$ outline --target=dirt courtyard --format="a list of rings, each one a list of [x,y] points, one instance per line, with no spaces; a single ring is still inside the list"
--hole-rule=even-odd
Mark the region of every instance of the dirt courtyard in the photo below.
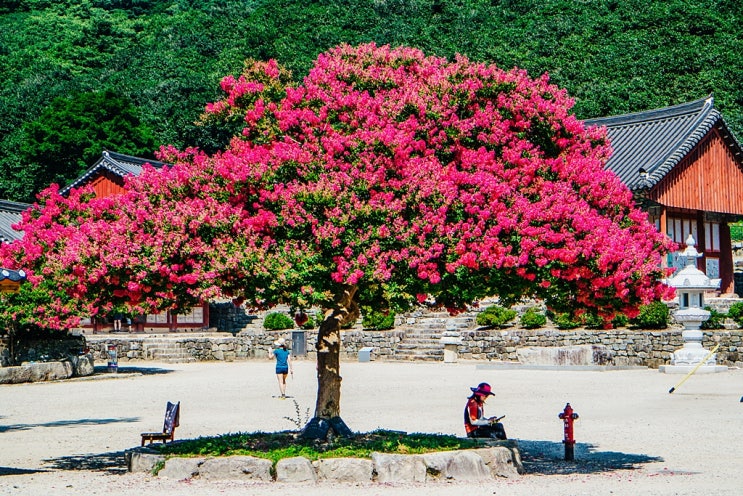
[[[285,484],[172,480],[125,472],[123,452],[139,444],[140,432],[160,429],[167,400],[182,402],[181,423],[175,434],[180,439],[234,432],[291,430],[313,409],[316,391],[315,363],[299,360],[288,386],[289,400],[276,399],[278,389],[270,360],[224,363],[169,364],[146,362],[122,364],[118,374],[108,374],[101,367],[93,377],[56,382],[0,386],[0,495],[157,495],[164,494],[276,496],[299,490],[306,496],[327,494],[382,495],[498,495],[727,495],[743,493],[743,402],[743,371],[735,368],[723,373],[694,375],[670,395],[667,391],[684,377],[646,369],[604,371],[507,368],[480,362],[436,363],[342,362],[342,417],[352,430],[360,432],[383,429],[463,435],[462,412],[470,387],[484,381],[492,385],[497,395],[488,402],[487,415],[507,415],[503,421],[510,438],[519,440],[528,474],[516,479],[503,479],[485,483],[443,482],[420,485],[363,484],[349,485],[320,483],[313,486],[289,487]],[[560,413],[568,402],[580,416],[575,428],[575,462],[564,462]]]

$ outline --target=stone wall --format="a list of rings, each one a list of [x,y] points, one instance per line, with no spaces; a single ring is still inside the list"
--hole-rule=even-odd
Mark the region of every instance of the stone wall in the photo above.
[[[157,359],[156,352],[159,346],[176,346],[183,354],[183,359],[192,359],[197,361],[224,360],[228,361],[245,359],[268,358],[274,347],[273,343],[280,337],[286,338],[290,347],[293,333],[304,332],[306,342],[306,358],[316,359],[317,330],[299,331],[295,330],[275,331],[244,331],[233,336],[218,333],[202,334],[192,333],[157,335],[150,334],[141,336],[87,335],[87,345],[96,360],[105,362],[108,358],[108,345],[116,346],[118,361]],[[385,332],[353,330],[342,333],[343,337],[341,355],[341,359],[356,359],[359,349],[369,346],[374,347],[375,357],[382,358],[389,357],[394,353],[395,345],[404,338],[404,331],[389,331]]]
[[[522,360],[524,351],[530,349],[547,349],[566,350],[581,346],[590,346],[592,351],[591,361],[597,365],[620,366],[646,366],[654,368],[669,362],[671,353],[683,346],[680,329],[658,331],[602,330],[533,330],[512,329],[508,330],[469,330],[461,332],[462,344],[458,346],[459,359],[517,362]],[[274,341],[281,336],[291,341],[292,331],[241,332],[235,336],[212,334],[199,335],[189,334],[166,336],[168,342],[176,342],[189,358],[202,361],[268,358]],[[406,337],[404,329],[383,332],[354,330],[342,333],[341,359],[356,360],[362,347],[374,347],[373,358],[382,360],[393,356],[397,345]],[[119,360],[150,360],[154,358],[148,351],[158,336],[117,337],[102,335],[88,336],[88,345],[98,361],[106,361],[106,345],[117,344]],[[719,341],[721,346],[717,353],[717,364],[743,367],[743,330],[704,331],[703,347],[710,349]],[[315,359],[316,330],[306,331],[307,359]]]
[[[14,357],[11,357],[10,337],[6,335],[0,338],[0,366],[18,365],[24,362],[48,362],[73,359],[85,353],[87,348],[85,336],[81,335],[64,335],[40,338],[34,338],[28,339],[25,335],[21,336],[15,346]]]
[[[235,305],[231,302],[209,303],[209,328],[216,329],[220,331],[229,332],[234,334],[239,332],[258,318],[257,316],[249,313],[246,309]]]
[[[684,345],[680,329],[656,331],[635,331],[623,329],[616,330],[572,330],[568,331],[552,330],[478,330],[462,332],[463,343],[457,348],[461,359],[519,361],[519,357],[524,348],[570,348],[578,346],[591,346],[593,350],[593,362],[598,365],[625,366],[644,366],[655,368],[669,362],[671,353]],[[720,347],[717,353],[717,364],[729,366],[743,366],[743,356],[740,352],[743,345],[743,330],[716,330],[704,332],[703,346],[708,349],[714,348],[719,338]]]

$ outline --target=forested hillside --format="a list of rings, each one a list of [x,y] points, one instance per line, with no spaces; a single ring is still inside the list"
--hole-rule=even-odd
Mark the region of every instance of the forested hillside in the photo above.
[[[743,2],[736,0],[266,0],[2,0],[0,10],[0,198],[28,201],[52,180],[62,182],[76,176],[106,148],[147,157],[158,145],[197,146],[211,150],[221,147],[225,138],[217,129],[194,125],[207,102],[217,99],[221,76],[241,71],[244,59],[276,59],[301,80],[318,53],[340,43],[369,43],[417,46],[427,53],[450,57],[457,53],[506,68],[518,66],[535,76],[545,72],[576,99],[575,112],[581,119],[630,112],[695,100],[714,92],[716,104],[740,139],[743,134]]]

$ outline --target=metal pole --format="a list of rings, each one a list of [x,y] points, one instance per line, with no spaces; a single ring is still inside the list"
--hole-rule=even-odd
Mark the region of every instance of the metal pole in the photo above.
[[[680,386],[692,375],[704,364],[705,364],[718,349],[721,344],[717,344],[702,361],[701,361],[675,386],[669,390],[669,394],[673,393]]]

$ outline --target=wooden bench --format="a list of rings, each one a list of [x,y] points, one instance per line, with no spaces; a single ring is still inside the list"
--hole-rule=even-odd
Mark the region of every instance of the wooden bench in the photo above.
[[[141,446],[145,446],[145,442],[149,441],[150,445],[154,441],[161,441],[164,443],[170,439],[171,443],[174,439],[175,428],[179,426],[180,402],[175,403],[167,402],[163,428],[162,432],[146,432],[141,434]]]

